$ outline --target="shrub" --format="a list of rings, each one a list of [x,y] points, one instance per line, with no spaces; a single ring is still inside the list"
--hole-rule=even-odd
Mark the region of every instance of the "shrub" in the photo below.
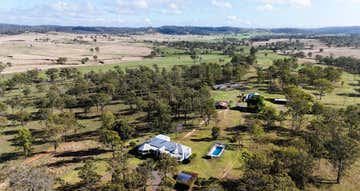
[[[218,139],[220,136],[220,128],[218,127],[213,127],[212,130],[211,134],[213,139]]]
[[[133,141],[132,141],[129,143],[130,147],[135,147],[137,144]]]

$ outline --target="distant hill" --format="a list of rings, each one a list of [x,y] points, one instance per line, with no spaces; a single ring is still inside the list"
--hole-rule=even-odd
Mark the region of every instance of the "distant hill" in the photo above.
[[[313,28],[304,29],[298,28],[282,28],[270,29],[271,32],[276,33],[298,34],[360,34],[360,26],[351,26],[347,27],[333,27]]]
[[[133,34],[150,33],[157,32],[162,34],[179,35],[191,34],[196,35],[228,34],[236,34],[256,32],[269,32],[277,34],[279,33],[284,34],[360,34],[360,26],[342,27],[335,27],[313,28],[309,29],[295,28],[287,28],[261,29],[230,27],[208,27],[186,26],[176,26],[148,27],[137,28],[121,27],[95,27],[73,26],[40,25],[40,26],[17,25],[11,24],[0,24],[0,34],[17,34],[27,32],[37,32],[42,33],[54,31],[55,32],[83,33],[94,33],[117,34]]]

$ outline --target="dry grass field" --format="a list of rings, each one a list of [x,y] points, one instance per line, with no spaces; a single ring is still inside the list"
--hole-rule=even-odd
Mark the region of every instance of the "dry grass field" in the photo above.
[[[302,50],[306,55],[310,52],[312,52],[313,56],[314,59],[316,55],[326,56],[329,56],[340,57],[340,56],[360,58],[360,48],[344,47],[329,47],[324,43],[323,43],[316,39],[299,39],[299,41],[305,45],[305,50]],[[254,46],[265,45],[271,43],[281,42],[285,42],[289,41],[289,39],[283,38],[279,39],[271,39],[268,41],[264,41],[254,42],[253,44]],[[311,59],[306,59],[307,61],[311,61]],[[319,49],[323,49],[322,53]],[[311,45],[313,45],[313,48],[311,48]]]
[[[339,56],[351,57],[360,58],[360,50],[359,48],[345,47],[329,47],[324,43],[320,42],[319,40],[313,39],[302,39],[299,41],[304,43],[306,48],[308,48],[311,46],[309,45],[314,45],[314,48],[311,50],[307,50],[303,51],[307,54],[308,52],[312,52],[314,56],[319,55],[324,56],[328,56],[341,57]],[[320,53],[320,49],[322,49],[325,51],[321,52]]]
[[[141,35],[124,35],[126,36],[110,35],[80,34],[58,33],[53,32],[49,33],[27,33],[16,35],[0,35],[0,62],[6,63],[11,62],[12,66],[5,69],[2,74],[22,72],[33,69],[38,69],[42,70],[52,68],[91,66],[120,63],[132,61],[141,61],[144,57],[149,55],[152,49],[151,44],[143,42],[152,41],[178,41],[187,40],[191,41],[196,40],[204,41],[218,39],[219,36],[180,35],[147,34]],[[55,61],[60,57],[68,58],[65,64],[59,64]],[[80,63],[85,58],[90,59],[84,64]],[[96,51],[95,47],[99,47],[99,51]],[[97,58],[93,58],[96,54]]]
[[[151,52],[151,48],[147,45],[141,42],[137,42],[131,37],[123,37],[107,35],[86,35],[59,33],[48,33],[44,34],[34,33],[27,33],[23,34],[7,36],[7,35],[0,36],[0,61],[5,63],[10,62],[12,63],[12,67],[6,68],[3,74],[21,72],[32,69],[43,69],[63,67],[84,66],[117,63],[129,61],[136,61],[141,60]],[[66,57],[67,59],[66,63],[61,65],[55,62],[60,57]],[[81,59],[87,58],[90,60],[85,64],[81,64]],[[94,48],[99,47],[98,51]],[[94,58],[95,54],[98,58]]]

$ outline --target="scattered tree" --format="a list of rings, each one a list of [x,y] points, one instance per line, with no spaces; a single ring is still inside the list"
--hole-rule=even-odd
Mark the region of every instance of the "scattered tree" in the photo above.
[[[323,98],[321,97],[325,95],[325,93],[330,93],[332,92],[334,88],[332,83],[328,80],[324,79],[319,79],[314,81],[314,87],[318,90],[319,94],[319,98],[320,100]]]
[[[220,128],[218,127],[213,127],[211,133],[212,138],[215,140],[219,138],[220,136]]]
[[[17,135],[15,139],[16,139],[16,143],[23,151],[24,156],[27,157],[30,155],[32,148],[32,142],[33,140],[32,135],[30,130],[26,128],[21,128],[23,129],[19,129]]]
[[[101,177],[96,171],[96,169],[95,162],[91,160],[86,160],[84,164],[79,170],[79,178],[81,179],[81,183],[85,188],[89,190],[93,190],[96,186],[96,183],[98,183]]]

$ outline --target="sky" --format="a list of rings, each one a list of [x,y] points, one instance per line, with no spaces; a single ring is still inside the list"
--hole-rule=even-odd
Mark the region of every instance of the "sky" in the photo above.
[[[29,25],[54,25],[79,26],[147,27],[151,26],[155,27],[167,25],[192,26],[228,26],[252,28],[300,27],[305,28],[333,26],[360,26],[360,0],[0,0],[0,23],[5,23]]]

